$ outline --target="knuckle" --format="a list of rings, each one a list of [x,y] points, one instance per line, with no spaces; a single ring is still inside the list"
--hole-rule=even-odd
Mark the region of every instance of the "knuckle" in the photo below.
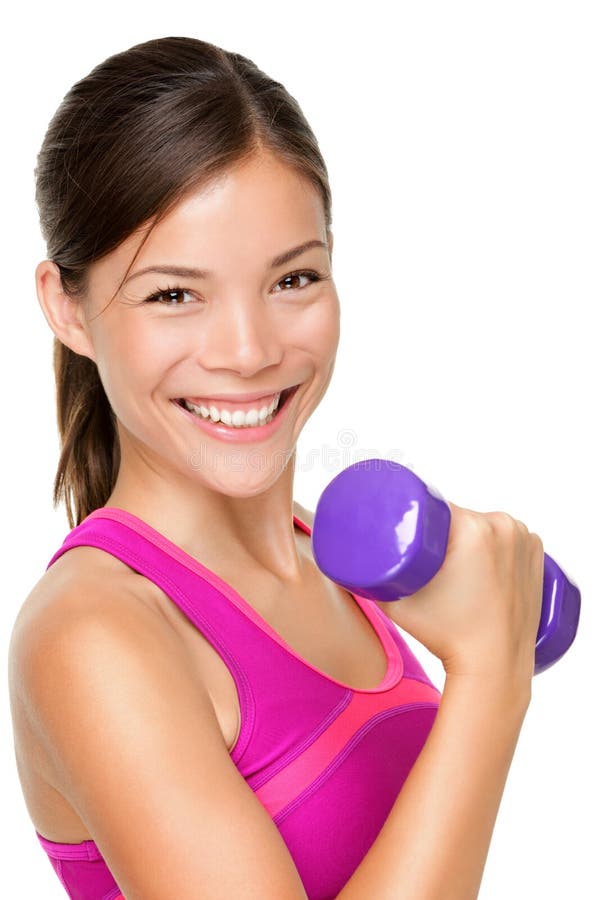
[[[464,510],[461,519],[461,524],[462,528],[467,535],[476,538],[487,533],[489,529],[489,525],[486,520],[485,515],[475,511],[469,510]]]
[[[529,538],[530,544],[535,552],[542,556],[544,551],[544,547],[543,542],[541,538],[538,534],[534,532],[529,532]]]
[[[486,514],[489,521],[493,528],[503,533],[516,531],[517,521],[505,511],[494,511]]]
[[[511,546],[524,541],[524,546],[529,546],[536,554],[543,555],[543,544],[539,535],[530,531],[524,522],[515,518],[505,511],[498,510],[489,512],[481,512],[452,505],[452,525],[456,534],[460,534],[462,540],[471,541],[475,545],[481,547],[487,546],[492,547],[499,543]]]
[[[480,515],[474,511],[463,508],[453,507],[452,512],[450,531],[452,541],[465,548],[470,548],[473,552],[484,543],[487,537],[487,528]]]

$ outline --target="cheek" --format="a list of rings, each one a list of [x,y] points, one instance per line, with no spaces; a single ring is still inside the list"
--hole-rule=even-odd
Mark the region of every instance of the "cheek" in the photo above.
[[[339,304],[336,296],[326,303],[318,304],[309,312],[302,319],[298,324],[297,336],[299,344],[314,357],[327,361],[336,354],[340,336],[340,317]]]
[[[134,335],[122,329],[104,349],[97,362],[101,380],[110,403],[117,416],[124,421],[141,406],[152,400],[152,395],[161,388],[161,384],[178,358],[172,342],[161,340],[158,329],[138,329]]]

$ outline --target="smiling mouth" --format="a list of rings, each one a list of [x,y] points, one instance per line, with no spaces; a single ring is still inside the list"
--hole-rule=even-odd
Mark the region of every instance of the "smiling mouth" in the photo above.
[[[297,384],[289,388],[284,389],[280,394],[277,406],[266,418],[266,423],[277,417],[280,412],[284,408],[301,385]],[[206,416],[199,412],[192,412],[187,406],[184,398],[178,398],[173,401],[187,411],[209,422],[216,424],[223,424],[222,420],[215,420],[209,415]],[[209,401],[204,408],[208,409],[213,406],[217,409],[219,409],[216,402],[213,404]],[[254,426],[250,424],[236,426],[242,430],[249,427],[256,427],[256,422]],[[261,404],[257,403],[257,409],[261,408]],[[235,407],[233,403],[230,406]]]

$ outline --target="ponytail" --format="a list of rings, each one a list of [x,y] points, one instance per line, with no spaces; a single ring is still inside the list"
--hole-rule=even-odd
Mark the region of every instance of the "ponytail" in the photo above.
[[[93,510],[105,504],[114,487],[120,461],[120,449],[114,414],[102,385],[95,362],[89,358],[74,352],[55,337],[53,357],[56,384],[57,422],[60,436],[61,450],[55,478],[53,500],[55,506],[64,501],[70,528],[74,528]]]

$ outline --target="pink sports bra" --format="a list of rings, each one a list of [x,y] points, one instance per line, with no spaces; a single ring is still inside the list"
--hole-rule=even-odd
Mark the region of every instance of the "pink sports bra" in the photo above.
[[[441,696],[401,636],[397,627],[373,601],[351,594],[377,634],[387,656],[387,672],[379,685],[369,690],[354,689],[321,672],[297,654],[238,593],[223,580],[137,516],[115,507],[100,507],[69,532],[47,568],[72,547],[86,545],[105,550],[159,586],[220,654],[235,681],[240,703],[241,727],[230,757],[277,826],[296,865],[309,900],[328,900],[338,894],[375,840],[432,727]],[[55,843],[35,832],[68,896],[74,900],[125,900],[122,893],[93,839],[75,844]],[[294,522],[310,536],[312,530],[294,515]]]

